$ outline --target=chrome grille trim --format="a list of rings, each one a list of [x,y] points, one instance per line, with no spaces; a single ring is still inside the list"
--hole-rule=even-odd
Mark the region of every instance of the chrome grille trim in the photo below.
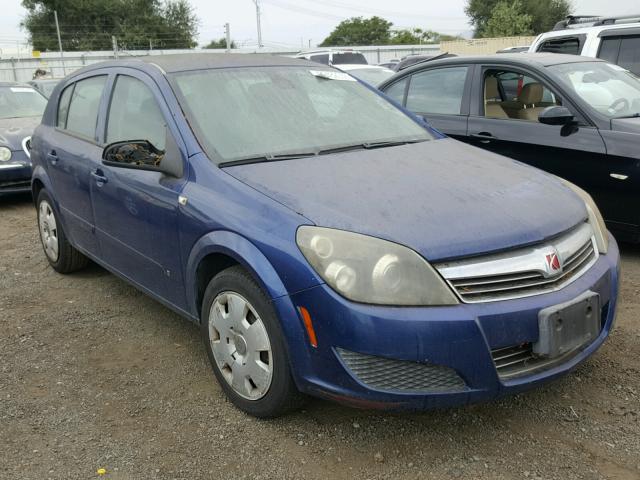
[[[448,367],[432,364],[398,360],[358,353],[338,348],[337,353],[351,374],[362,383],[377,390],[412,392],[451,392],[462,391],[466,390],[466,384],[456,371]]]
[[[587,223],[583,223],[569,232],[545,243],[511,251],[438,264],[434,266],[464,303],[477,303],[520,298],[552,292],[561,289],[578,278],[596,262],[599,256],[591,226]],[[553,271],[547,261],[547,255],[557,254],[562,270]]]

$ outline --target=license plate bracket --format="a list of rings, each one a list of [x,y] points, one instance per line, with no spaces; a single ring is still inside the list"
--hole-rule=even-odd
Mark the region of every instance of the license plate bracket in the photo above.
[[[541,357],[552,358],[562,356],[594,340],[599,335],[601,326],[600,311],[600,295],[594,292],[588,291],[578,297],[568,302],[548,307],[540,311],[538,315],[539,337],[538,341],[533,344],[533,353]]]

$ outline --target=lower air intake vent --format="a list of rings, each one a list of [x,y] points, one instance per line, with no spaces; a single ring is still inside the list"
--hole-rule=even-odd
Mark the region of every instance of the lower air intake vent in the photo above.
[[[340,356],[353,375],[364,384],[375,389],[380,390],[415,392],[429,392],[460,391],[465,389],[465,383],[453,369],[444,366],[414,362],[397,360],[357,353],[341,349],[337,349]]]

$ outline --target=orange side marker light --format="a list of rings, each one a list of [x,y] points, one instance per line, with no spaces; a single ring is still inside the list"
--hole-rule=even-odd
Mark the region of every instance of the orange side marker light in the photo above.
[[[308,311],[305,307],[299,306],[298,309],[302,317],[303,322],[309,338],[309,341],[312,347],[317,348],[318,344],[317,345],[317,340],[310,315]]]

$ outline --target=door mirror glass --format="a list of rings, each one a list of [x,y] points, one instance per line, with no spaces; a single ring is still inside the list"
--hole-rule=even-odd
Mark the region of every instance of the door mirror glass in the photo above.
[[[109,166],[142,170],[157,171],[178,178],[183,177],[183,157],[173,136],[168,129],[165,132],[165,137],[164,144],[166,145],[164,150],[160,150],[147,140],[132,140],[115,142],[107,145],[103,151],[103,163]]]
[[[113,166],[161,171],[160,166],[162,160],[164,156],[165,152],[154,147],[149,141],[143,140],[134,140],[132,141],[116,142],[108,145],[104,150],[103,155],[104,163]]]
[[[540,123],[551,125],[568,125],[574,121],[574,115],[570,112],[568,108],[561,106],[553,106],[544,109],[539,115],[538,119]]]

